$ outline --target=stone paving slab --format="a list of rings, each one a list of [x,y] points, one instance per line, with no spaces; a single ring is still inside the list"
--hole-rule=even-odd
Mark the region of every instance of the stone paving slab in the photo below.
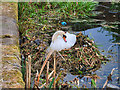
[[[0,38],[3,38],[1,39],[2,41],[3,46],[4,45],[8,45],[13,44],[18,45],[19,36],[18,29],[16,22],[14,19],[6,16],[0,16],[0,19],[3,19],[1,20],[2,22],[2,32],[0,34]]]
[[[19,39],[19,35],[17,23],[18,16],[17,12],[18,12],[17,6],[18,7],[17,3],[5,3],[7,2],[3,3],[3,1],[1,5],[0,3],[0,7],[2,8],[2,14],[0,14],[0,22],[2,22],[2,24],[0,24],[2,30],[0,32],[0,55],[1,53],[0,58],[0,87],[5,88],[24,88],[25,86],[25,84],[22,77],[21,68],[21,60],[20,56]]]

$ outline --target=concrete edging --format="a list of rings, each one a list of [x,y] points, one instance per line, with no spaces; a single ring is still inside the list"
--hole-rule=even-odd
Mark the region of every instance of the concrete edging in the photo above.
[[[2,4],[0,4],[0,7],[2,7],[2,14],[0,15],[0,19],[2,23],[1,28],[2,26],[2,31],[0,33],[0,40],[1,44],[0,42],[1,50],[0,49],[1,53],[0,66],[1,72],[0,70],[1,75],[0,80],[0,86],[2,86],[2,88],[24,88],[25,86],[25,84],[22,77],[21,68],[21,60],[20,56],[19,39],[19,35],[17,23],[18,19],[18,7],[17,3],[13,2],[14,3],[2,2]]]

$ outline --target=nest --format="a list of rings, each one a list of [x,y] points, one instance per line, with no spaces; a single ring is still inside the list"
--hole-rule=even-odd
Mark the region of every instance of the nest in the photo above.
[[[89,72],[91,72],[96,70],[101,67],[101,62],[107,60],[99,51],[93,40],[89,39],[89,37],[88,36],[84,36],[81,32],[77,35],[77,41],[75,45],[72,48],[65,50],[60,51],[61,55],[66,59],[64,61],[58,53],[56,57],[57,62],[56,66],[57,72],[59,72],[61,68],[65,70],[63,71],[68,71],[75,75],[80,74],[85,74]],[[38,71],[40,70],[45,58],[45,51],[48,45],[49,45],[48,42],[49,41],[51,40],[51,36],[47,34],[37,36],[39,35],[36,34],[40,34],[45,32],[41,32],[35,31],[37,32],[32,32],[29,34],[33,35],[32,39],[30,40],[27,39],[23,44],[22,42],[21,48],[24,48],[20,51],[22,51],[23,56],[27,58],[28,55],[30,54],[32,58],[32,70],[33,74],[37,69]],[[53,57],[51,56],[49,60],[50,60],[50,71],[52,71],[53,67]],[[44,74],[46,71],[45,69],[45,71]],[[52,30],[51,32],[53,32]],[[42,39],[39,39],[40,38]]]
[[[61,68],[65,69],[65,71],[67,71],[72,72],[70,73],[76,75],[80,74],[84,74],[92,72],[100,68],[102,61],[106,61],[107,60],[99,51],[93,40],[90,40],[88,36],[84,36],[81,32],[77,35],[77,41],[75,45],[70,49],[66,50],[64,50],[60,52],[61,54],[65,59],[65,62],[58,54],[57,59],[58,61],[57,66],[58,72],[60,69]]]

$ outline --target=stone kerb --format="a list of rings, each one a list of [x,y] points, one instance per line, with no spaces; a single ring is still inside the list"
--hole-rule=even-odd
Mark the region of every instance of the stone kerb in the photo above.
[[[2,88],[24,88],[25,85],[23,79],[22,80],[21,65],[20,51],[19,46],[19,35],[17,23],[18,19],[18,7],[17,3],[13,3],[3,2],[0,4],[0,6],[2,9],[2,13],[0,15],[0,20],[2,23],[0,27],[1,27],[0,36],[0,43],[1,41],[0,46],[1,46],[0,49],[1,53],[0,58],[1,62],[0,60],[0,66],[1,72],[0,70],[1,75],[0,80],[0,88],[2,85]]]

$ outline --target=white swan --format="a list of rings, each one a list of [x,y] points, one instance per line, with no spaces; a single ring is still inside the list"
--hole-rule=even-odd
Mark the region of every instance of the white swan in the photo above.
[[[76,40],[76,35],[68,33],[69,32],[65,33],[64,31],[57,31],[53,34],[52,39],[52,41],[48,49],[47,48],[47,52],[50,52],[51,50],[54,51],[60,51],[64,49],[69,49],[70,48],[75,44]]]
[[[39,74],[38,73],[38,77],[37,82],[39,82],[39,79],[42,72],[47,62],[47,61],[51,55],[54,51],[61,51],[61,50],[70,48],[75,44],[76,40],[76,35],[68,33],[69,32],[65,33],[64,31],[57,31],[53,34],[52,39],[52,41],[50,45],[47,50],[47,54],[48,52],[46,59],[43,64]],[[56,73],[55,69],[55,65],[54,68],[54,78],[55,76],[55,71]],[[55,59],[54,61],[54,66],[55,64]]]

